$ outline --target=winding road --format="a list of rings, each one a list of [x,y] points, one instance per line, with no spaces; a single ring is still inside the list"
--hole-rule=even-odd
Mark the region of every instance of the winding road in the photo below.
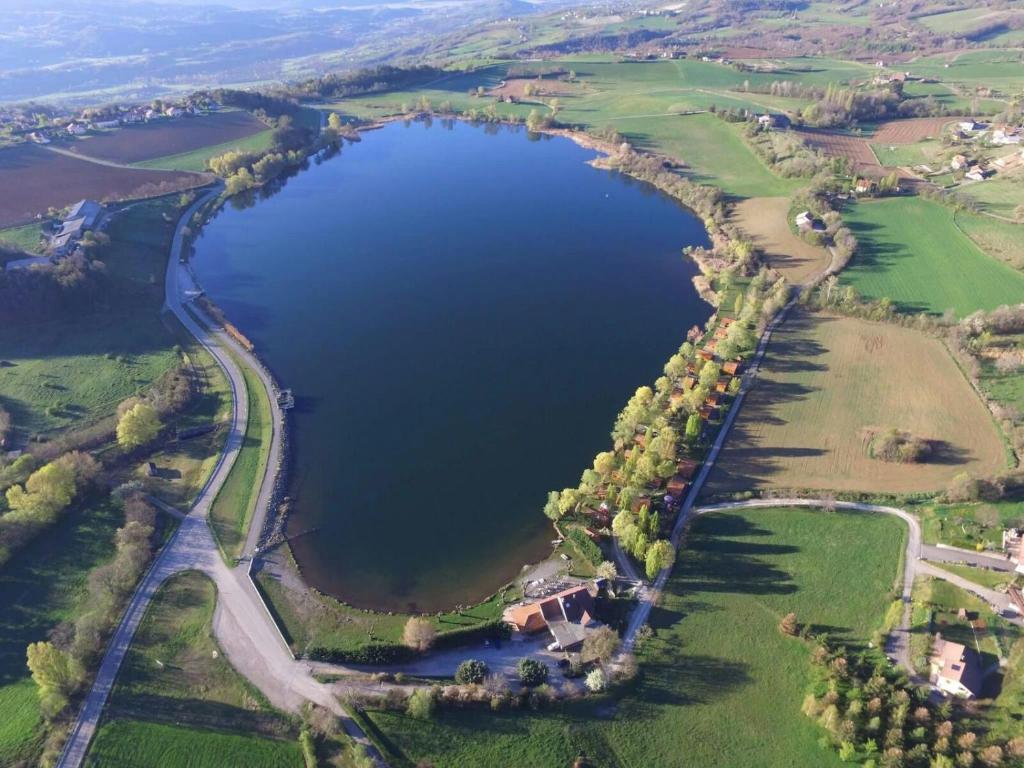
[[[277,407],[274,384],[261,365],[222,330],[209,330],[217,326],[206,317],[203,326],[192,316],[203,317],[198,308],[185,309],[185,292],[196,288],[186,265],[180,262],[186,228],[193,214],[222,190],[219,185],[201,195],[182,216],[175,231],[165,281],[165,305],[219,363],[232,389],[232,411],[226,443],[212,472],[193,505],[137,587],[108,646],[94,682],[83,703],[57,765],[61,768],[77,768],[82,765],[120,668],[135,633],[153,597],[167,578],[184,571],[197,570],[211,577],[217,588],[217,602],[214,619],[214,633],[232,665],[267,696],[273,706],[296,712],[306,700],[324,707],[340,718],[346,733],[364,746],[380,766],[384,760],[356,723],[345,712],[329,686],[314,679],[312,666],[294,659],[249,577],[247,559],[230,569],[221,557],[208,524],[209,509],[235,462],[245,433],[249,404],[244,376],[234,356],[246,362],[260,376],[275,411],[271,451],[245,550],[251,558],[263,528],[281,455],[280,411]]]

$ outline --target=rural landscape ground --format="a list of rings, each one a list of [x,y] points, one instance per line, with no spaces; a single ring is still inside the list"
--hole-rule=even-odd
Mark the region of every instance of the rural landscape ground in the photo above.
[[[319,11],[322,29],[310,25],[307,8],[235,10],[250,26],[229,29],[217,10],[201,28],[187,6],[163,41],[168,57],[124,43],[47,52],[0,31],[0,37],[38,57],[20,69],[0,50],[0,586],[0,766],[24,767],[607,766],[1024,766],[1024,8],[1017,2],[884,4],[819,2],[697,3],[491,9],[457,3],[446,17],[424,7]],[[414,122],[449,131],[457,120],[476,129],[474,163],[489,164],[486,135],[509,127],[524,141],[583,146],[593,168],[684,214],[701,236],[681,231],[670,253],[656,253],[638,201],[634,259],[686,260],[701,322],[653,352],[656,367],[634,371],[588,460],[551,490],[531,478],[529,458],[568,422],[540,389],[581,350],[621,373],[615,343],[644,347],[649,340],[548,333],[531,340],[469,328],[464,356],[484,357],[474,344],[526,343],[543,352],[524,387],[552,430],[518,442],[459,359],[430,360],[431,334],[411,324],[405,290],[446,290],[440,280],[409,286],[411,266],[378,275],[352,256],[383,240],[370,219],[339,237],[343,195],[316,201],[302,181],[330,167],[359,167],[351,157]],[[479,524],[476,546],[547,553],[484,599],[424,614],[382,594],[376,609],[313,586],[304,545],[327,528],[299,524],[311,499],[308,463],[336,461],[336,454],[414,490],[420,514],[403,518],[361,493],[331,500],[326,514],[372,516],[372,527],[341,526],[360,550],[385,563],[408,520],[434,514],[512,520],[509,486],[535,494],[539,537]],[[465,206],[439,225],[407,215],[410,234],[474,233],[480,252],[461,255],[477,291],[445,294],[464,317],[487,318],[497,279],[527,314],[557,305],[563,330],[584,301],[622,329],[662,296],[652,285],[623,287],[603,260],[572,247],[576,208],[525,182],[518,202],[481,238]],[[371,437],[333,423],[339,447],[311,452],[299,426],[353,391],[294,392],[269,331],[279,320],[258,295],[297,288],[311,299],[293,310],[308,326],[289,342],[325,369],[335,353],[371,367],[386,353],[404,374]],[[368,327],[384,323],[419,350],[367,350],[359,330],[305,320],[338,277],[385,282]],[[564,243],[589,273],[574,297],[516,272],[506,240],[527,250]],[[387,158],[391,184],[448,198],[471,178],[483,205],[497,196],[463,168]],[[260,242],[244,225],[274,211],[271,202],[325,210],[302,245]],[[451,437],[527,450],[516,472],[482,477],[452,461]],[[225,289],[200,284],[200,263],[223,240],[203,237],[230,218],[239,229]],[[462,564],[480,560],[423,536],[436,577],[470,580]],[[445,431],[420,444],[408,424],[454,401]],[[586,406],[600,383],[579,375],[567,397]],[[291,264],[277,286],[257,271],[262,257]],[[597,204],[623,207],[628,196],[612,186]],[[147,6],[132,23],[148,29],[162,15]],[[401,596],[423,586],[406,574],[391,588]],[[51,33],[77,17],[57,3]],[[114,41],[128,21],[112,14],[104,33]],[[438,500],[441,472],[462,490]],[[273,13],[284,37],[266,36]]]

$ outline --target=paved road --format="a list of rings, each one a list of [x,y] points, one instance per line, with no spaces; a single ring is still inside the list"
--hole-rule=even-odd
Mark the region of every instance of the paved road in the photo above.
[[[293,711],[309,700],[334,712],[352,737],[365,745],[381,766],[385,763],[358,727],[345,713],[329,687],[314,679],[310,665],[294,660],[249,577],[246,564],[230,569],[222,559],[207,522],[210,505],[229,474],[242,444],[249,408],[243,374],[227,349],[244,358],[247,354],[222,331],[212,331],[198,324],[182,303],[182,290],[194,287],[186,267],[179,263],[184,231],[194,211],[220,190],[219,186],[201,195],[179,221],[174,237],[165,283],[166,306],[221,365],[232,390],[232,412],[226,444],[207,482],[197,496],[195,502],[136,589],[106,651],[93,686],[86,697],[58,764],[62,768],[81,767],[120,667],[147,607],[163,582],[172,575],[189,570],[201,571],[213,580],[219,593],[214,619],[214,632],[233,666],[263,692],[274,706]],[[265,505],[273,481],[264,477],[259,501]],[[276,450],[271,449],[271,457],[280,457],[279,430],[274,429]],[[253,521],[253,528],[261,527],[266,511],[264,507]],[[277,463],[268,463],[267,477],[276,474]],[[247,552],[253,548],[259,534],[247,540]],[[270,378],[258,368],[265,383]]]
[[[958,563],[964,563],[976,567],[1013,573],[1017,564],[1007,558],[985,553],[980,553],[959,548],[924,545],[922,549],[922,557],[927,560],[939,562]]]

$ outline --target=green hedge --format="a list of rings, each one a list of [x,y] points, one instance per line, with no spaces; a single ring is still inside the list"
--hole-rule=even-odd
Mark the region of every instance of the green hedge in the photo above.
[[[586,535],[585,531],[579,528],[571,528],[568,533],[568,537],[584,557],[595,566],[600,564],[604,558],[603,554],[598,546]]]
[[[412,659],[417,654],[410,647],[397,643],[373,643],[354,649],[341,649],[312,646],[307,649],[306,656],[309,660],[341,663],[372,665],[379,665],[403,662]]]

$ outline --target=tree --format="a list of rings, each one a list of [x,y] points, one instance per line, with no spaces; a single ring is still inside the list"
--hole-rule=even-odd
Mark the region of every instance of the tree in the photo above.
[[[78,661],[49,642],[37,642],[29,645],[27,649],[27,663],[38,690],[42,711],[47,718],[53,718],[63,710],[68,702],[68,696],[73,693],[84,677],[84,672]]]
[[[603,664],[608,662],[619,648],[620,642],[618,634],[610,627],[606,625],[594,630],[587,635],[584,641],[582,654],[585,659],[596,659]]]
[[[799,629],[796,614],[791,612],[784,616],[779,625],[779,631],[788,636],[797,636]]]
[[[588,673],[585,679],[585,684],[588,690],[594,693],[598,693],[605,690],[608,682],[604,671],[600,668],[595,668]]]
[[[422,720],[428,720],[432,718],[436,708],[436,698],[434,694],[430,689],[424,688],[417,688],[408,699],[407,704],[407,714],[414,718]]]
[[[649,544],[649,536],[638,528],[630,550],[634,558],[639,561],[644,561]]]
[[[140,402],[135,404],[122,415],[117,425],[116,431],[118,443],[125,449],[133,449],[148,444],[156,437],[162,426],[155,409],[149,404]]]
[[[669,541],[665,540],[659,540],[653,543],[646,552],[645,565],[646,574],[649,579],[654,579],[660,571],[673,565],[675,558],[675,550]]]
[[[548,679],[549,669],[547,665],[535,659],[527,657],[520,660],[517,666],[517,670],[521,683],[527,687],[534,687],[542,684]]]
[[[558,520],[561,515],[559,508],[559,502],[560,494],[556,491],[550,491],[547,497],[547,501],[544,507],[544,513],[550,520]]]
[[[664,370],[665,375],[674,380],[680,379],[686,375],[688,362],[686,358],[680,353],[675,353],[665,365]]]
[[[607,479],[615,469],[615,454],[609,451],[598,453],[594,460],[593,468],[603,479]]]
[[[406,622],[403,632],[403,641],[405,645],[419,652],[423,652],[429,649],[436,640],[437,632],[434,626],[429,620],[419,617],[412,617]]]
[[[487,664],[485,662],[473,659],[467,659],[458,666],[455,676],[455,682],[462,685],[469,684],[481,684],[487,676],[489,671]]]
[[[618,574],[616,566],[612,561],[604,561],[596,567],[596,574],[599,578],[614,579]]]
[[[702,421],[698,413],[693,413],[688,416],[685,429],[684,438],[689,443],[694,443],[699,439],[702,428]]]

